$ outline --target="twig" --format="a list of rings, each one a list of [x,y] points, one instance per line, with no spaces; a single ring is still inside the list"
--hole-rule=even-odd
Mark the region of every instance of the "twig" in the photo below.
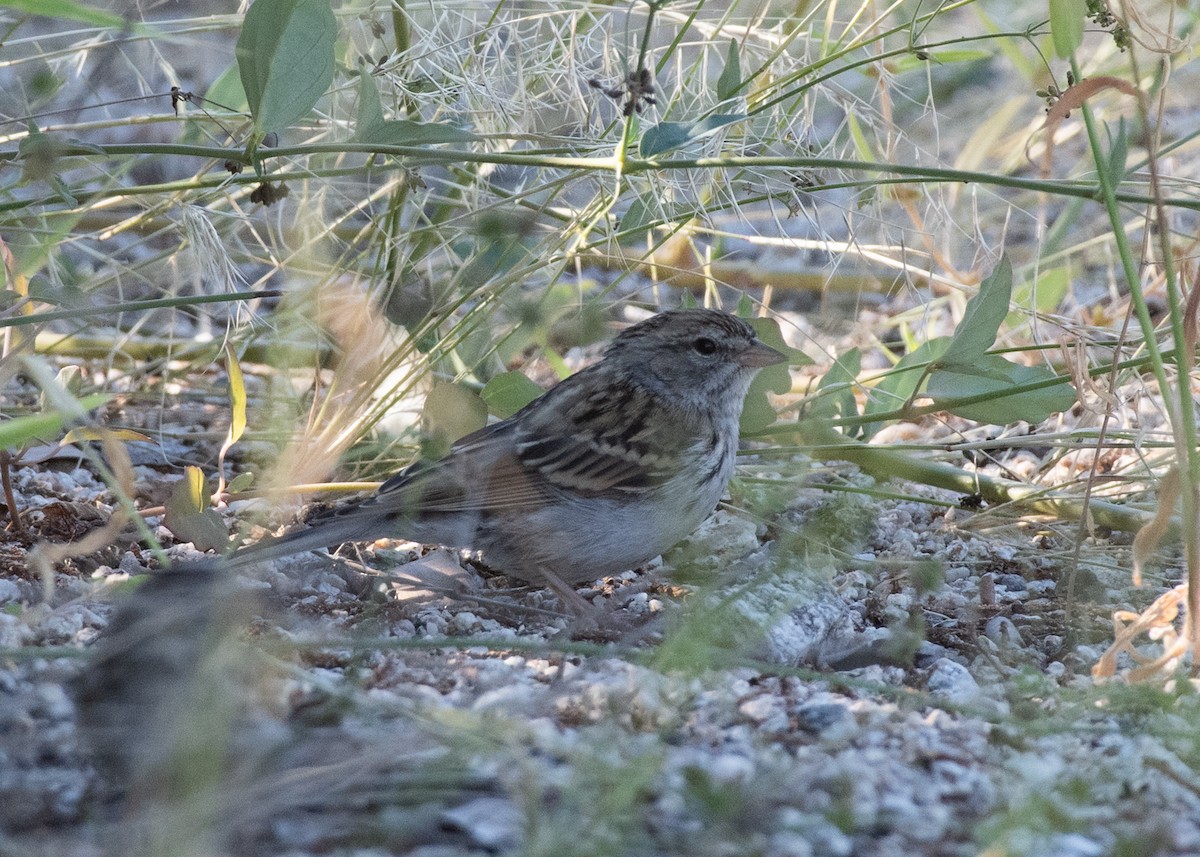
[[[22,538],[28,537],[28,533],[21,520],[20,515],[12,485],[11,476],[11,466],[12,458],[11,453],[6,450],[0,450],[0,480],[2,484],[5,501],[10,519],[9,529]]]

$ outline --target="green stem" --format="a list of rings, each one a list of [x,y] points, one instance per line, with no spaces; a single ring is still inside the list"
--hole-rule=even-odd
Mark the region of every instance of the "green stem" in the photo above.
[[[818,157],[770,157],[764,156],[655,159],[610,156],[596,157],[568,157],[531,150],[520,152],[479,152],[463,150],[346,142],[302,145],[270,150],[270,157],[298,158],[318,154],[376,154],[406,158],[403,167],[451,163],[498,164],[583,171],[604,171],[628,174],[676,169],[824,169],[868,173],[875,184],[880,174],[892,174],[927,183],[952,182],[1009,188],[1082,199],[1105,199],[1105,187],[1092,183],[999,176],[987,172]],[[203,187],[305,179],[320,176],[342,176],[358,174],[379,166],[349,168],[203,179],[111,190],[89,195],[82,191],[74,195],[82,202],[97,198],[163,192],[177,192]],[[65,146],[64,156],[109,156],[188,155],[218,160],[248,161],[244,150],[213,146],[141,145]],[[1160,202],[1166,207],[1200,211],[1200,200],[1180,197],[1157,200],[1152,195],[1129,193],[1110,188],[1111,198],[1117,202],[1144,205]],[[0,212],[45,203],[46,199],[0,204]],[[16,150],[0,151],[0,162],[17,159]]]
[[[152,309],[268,298],[281,296],[286,292],[276,289],[253,292],[240,292],[212,295],[198,295],[127,302],[97,307],[87,307],[45,312],[0,319],[0,328],[17,327],[65,319],[80,319],[98,315],[108,315],[129,312],[138,312]]]
[[[992,505],[1012,505],[1023,514],[1029,512],[1048,515],[1060,520],[1081,520],[1086,513],[1096,525],[1127,532],[1139,530],[1152,519],[1154,513],[1094,499],[1086,506],[1079,497],[1054,495],[1046,489],[1014,480],[998,479],[943,463],[916,458],[889,448],[853,441],[836,432],[823,420],[807,420],[793,426],[806,452],[817,461],[844,461],[854,464],[865,473],[880,479],[902,479],[970,495],[977,494]]]

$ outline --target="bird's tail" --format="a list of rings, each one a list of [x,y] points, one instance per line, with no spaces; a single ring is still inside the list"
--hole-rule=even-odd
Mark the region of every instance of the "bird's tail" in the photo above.
[[[334,546],[353,541],[371,541],[387,533],[387,517],[378,512],[360,507],[339,514],[335,514],[309,528],[292,532],[276,538],[264,540],[235,552],[226,558],[230,568],[239,568],[292,555]]]

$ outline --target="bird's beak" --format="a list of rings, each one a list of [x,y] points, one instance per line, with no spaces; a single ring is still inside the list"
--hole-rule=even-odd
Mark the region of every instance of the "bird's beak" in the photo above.
[[[776,349],[756,339],[752,344],[738,355],[736,359],[741,366],[748,368],[760,368],[780,363],[786,361],[786,356]]]

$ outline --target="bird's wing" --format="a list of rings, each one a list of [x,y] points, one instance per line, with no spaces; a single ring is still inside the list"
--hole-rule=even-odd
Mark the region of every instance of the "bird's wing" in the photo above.
[[[679,472],[678,455],[686,444],[685,434],[652,412],[659,405],[640,388],[584,384],[581,373],[563,382],[513,417],[484,428],[458,441],[448,456],[432,463],[418,463],[387,480],[370,502],[407,507],[415,514],[494,511],[539,505],[556,496],[619,497],[648,491]]]
[[[542,408],[522,420],[516,432],[515,445],[520,460],[527,467],[536,469],[544,480],[566,491],[587,496],[627,496],[649,491],[678,473],[681,454],[695,434],[644,388],[610,379],[605,383],[574,386],[555,409]]]
[[[499,509],[536,506],[547,501],[549,494],[538,482],[535,473],[522,465],[515,453],[513,420],[507,420],[484,428],[459,440],[445,458],[431,462],[418,462],[388,479],[368,502],[373,506],[382,504],[411,515],[486,511]]]

